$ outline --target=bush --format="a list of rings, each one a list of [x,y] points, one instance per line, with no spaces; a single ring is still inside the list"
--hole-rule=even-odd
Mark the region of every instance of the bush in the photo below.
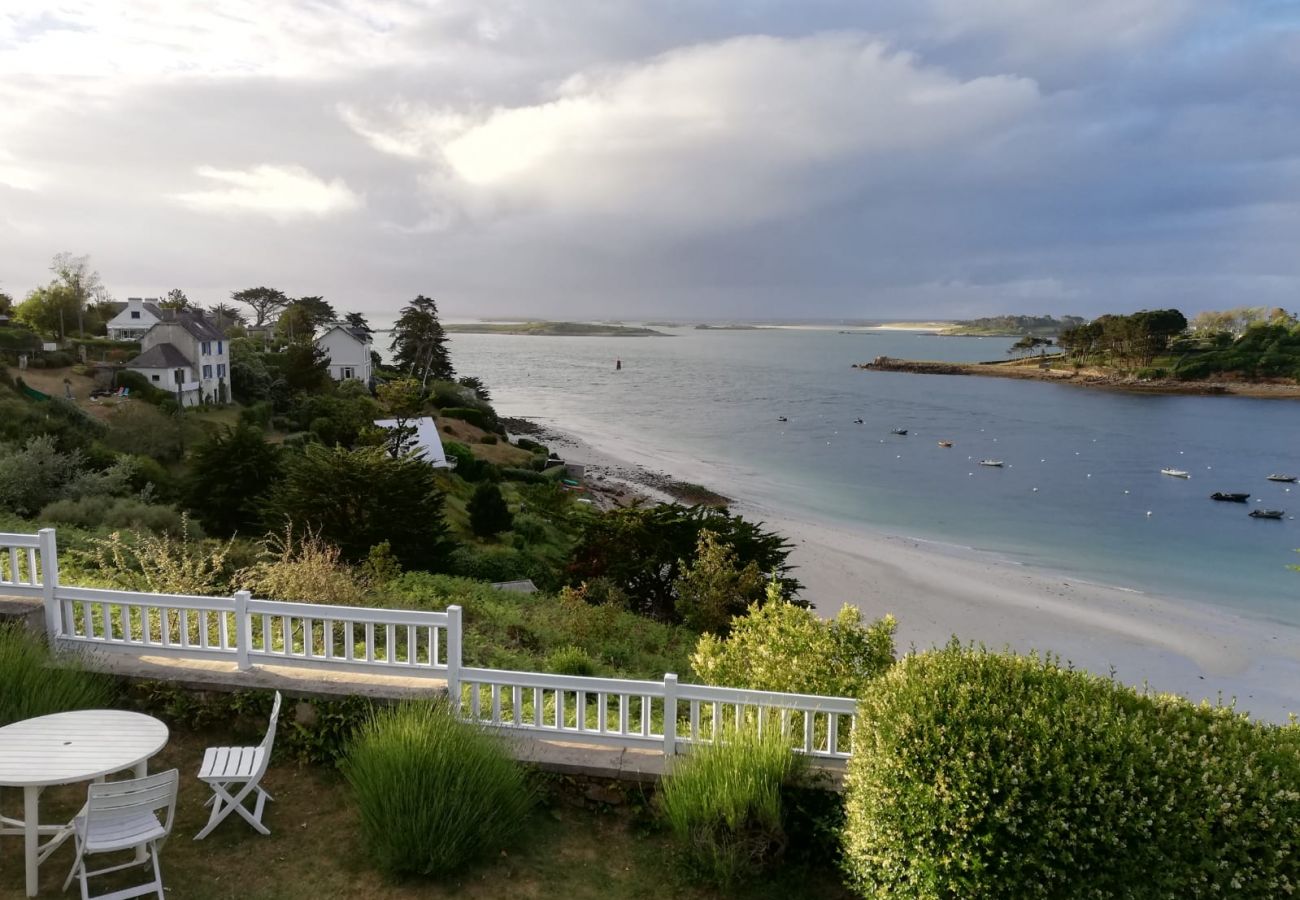
[[[692,667],[699,678],[708,684],[772,691],[851,697],[861,696],[869,681],[886,671],[894,662],[893,636],[896,624],[891,615],[863,626],[859,609],[846,604],[834,620],[826,620],[810,610],[794,606],[777,596],[761,607],[752,605],[745,616],[736,618],[726,639],[703,634],[692,657]]]
[[[52,351],[50,352],[45,352],[42,357],[45,368],[64,368],[72,365],[78,361],[72,354],[65,351]]]
[[[116,693],[113,681],[103,676],[76,667],[75,660],[64,659],[54,667],[48,648],[40,638],[18,625],[0,624],[0,717],[0,726],[46,714],[81,709],[100,708],[110,705]]]
[[[258,543],[261,551],[258,562],[236,573],[235,580],[237,586],[267,599],[337,605],[358,605],[363,599],[369,584],[356,570],[342,562],[339,548],[328,543],[311,531],[295,536],[291,522],[280,532],[268,534]]]
[[[782,786],[793,777],[805,760],[793,753],[781,729],[773,727],[760,734],[752,727],[727,735],[723,742],[700,746],[690,756],[679,759],[661,785],[659,805],[691,871],[698,877],[727,888],[755,875],[780,855],[786,841],[783,828]]]
[[[78,499],[65,499],[49,504],[41,510],[39,517],[43,523],[73,525],[89,529],[104,527],[115,529],[136,529],[157,533],[181,534],[186,526],[183,515],[173,506],[147,503],[136,498],[97,496],[92,495]]]
[[[480,442],[481,444],[490,445],[494,445],[498,443],[499,439],[495,434],[486,434],[481,437]]]
[[[486,414],[479,409],[464,407],[449,407],[440,409],[438,417],[462,420],[486,431],[491,430],[492,426]]]
[[[871,686],[861,704],[848,782],[845,869],[864,897],[1173,898],[1216,896],[1267,898],[1289,895],[1300,885],[1300,858],[1293,836],[1300,831],[1300,728],[1260,725],[1228,708],[1192,705],[1176,697],[1144,695],[1103,678],[1062,668],[1054,661],[964,648],[954,642],[943,650],[907,657]]]
[[[131,370],[123,369],[116,372],[116,387],[125,387],[129,389],[131,397],[156,405],[165,399],[174,399],[173,395],[169,392],[156,387],[143,375]]]
[[[551,479],[537,471],[512,467],[501,467],[500,472],[502,480],[535,484],[551,483]]]
[[[554,651],[547,656],[544,665],[544,670],[550,673],[564,675],[594,677],[600,674],[599,663],[581,648],[570,645]]]
[[[524,450],[537,454],[549,455],[549,449],[544,445],[525,437],[518,437],[515,442],[516,446]]]
[[[497,485],[490,482],[484,482],[477,487],[467,506],[471,529],[476,536],[489,537],[510,529],[512,522],[512,514]]]
[[[535,798],[522,769],[509,758],[496,740],[481,730],[458,721],[444,703],[408,702],[380,711],[360,729],[340,768],[353,790],[361,818],[362,836],[378,868],[390,876],[449,876],[479,857],[499,854],[524,823]]]

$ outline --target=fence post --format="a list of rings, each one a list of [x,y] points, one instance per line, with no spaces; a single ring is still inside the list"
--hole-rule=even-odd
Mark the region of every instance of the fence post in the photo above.
[[[462,660],[462,608],[458,605],[452,605],[447,607],[447,653],[446,657],[447,675],[446,679],[448,698],[454,715],[459,717],[461,704],[460,687],[460,672]]]
[[[38,538],[41,560],[42,584],[45,625],[48,639],[52,647],[63,634],[62,619],[59,600],[57,596],[59,581],[56,533],[54,528],[39,529]]]
[[[251,621],[248,612],[248,603],[251,598],[249,591],[237,591],[234,595],[234,611],[236,634],[236,649],[237,667],[241,672],[250,669],[249,654],[252,636]]]
[[[677,702],[677,676],[673,673],[667,673],[664,678],[664,722],[663,726],[664,746],[663,752],[666,759],[672,759],[676,754]]]

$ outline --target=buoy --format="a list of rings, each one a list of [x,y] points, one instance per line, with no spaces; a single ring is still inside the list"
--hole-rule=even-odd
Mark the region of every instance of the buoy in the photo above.
[[[1035,487],[1031,489],[1034,492],[1038,492],[1039,488]]]
[[[1130,493],[1127,489],[1122,492],[1126,495],[1127,495]]]
[[[1147,511],[1145,515],[1149,517],[1153,515],[1152,511]]]
[[[1089,472],[1086,476],[1087,478],[1091,478],[1091,474]]]

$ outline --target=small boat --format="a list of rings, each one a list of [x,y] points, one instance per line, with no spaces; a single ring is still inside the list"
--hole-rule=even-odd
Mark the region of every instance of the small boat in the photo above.
[[[1249,516],[1253,518],[1264,519],[1279,520],[1284,517],[1285,512],[1281,510],[1258,509],[1250,512]]]
[[[1164,468],[1160,470],[1161,474],[1173,477],[1182,478],[1186,479],[1190,478],[1190,474],[1186,471],[1173,468]]]
[[[1245,503],[1251,495],[1248,493],[1235,493],[1215,492],[1210,495],[1211,500],[1230,502]]]
[[[953,441],[942,440],[938,442],[939,447],[950,448],[953,446]]]
[[[908,433],[908,429],[900,429],[896,428],[891,430],[891,434],[902,436],[906,436]]]
[[[854,420],[855,425],[856,424],[860,424],[858,425],[864,424],[864,420],[862,418],[858,418]]]
[[[779,416],[778,421],[783,423],[788,421],[787,417],[783,416]]]
[[[1296,483],[1299,477],[1295,475],[1277,474],[1271,474],[1267,476],[1267,480],[1275,482],[1286,483]]]
[[[1005,461],[993,459],[984,459],[979,461],[979,465],[990,467],[1003,467]]]

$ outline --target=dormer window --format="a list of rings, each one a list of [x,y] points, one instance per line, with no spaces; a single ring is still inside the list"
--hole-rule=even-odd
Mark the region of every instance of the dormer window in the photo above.
[[[140,319],[141,316],[139,311],[132,310],[134,311],[130,311],[130,319]]]
[[[202,342],[201,349],[201,353],[206,356],[211,354],[211,346],[210,342]]]

